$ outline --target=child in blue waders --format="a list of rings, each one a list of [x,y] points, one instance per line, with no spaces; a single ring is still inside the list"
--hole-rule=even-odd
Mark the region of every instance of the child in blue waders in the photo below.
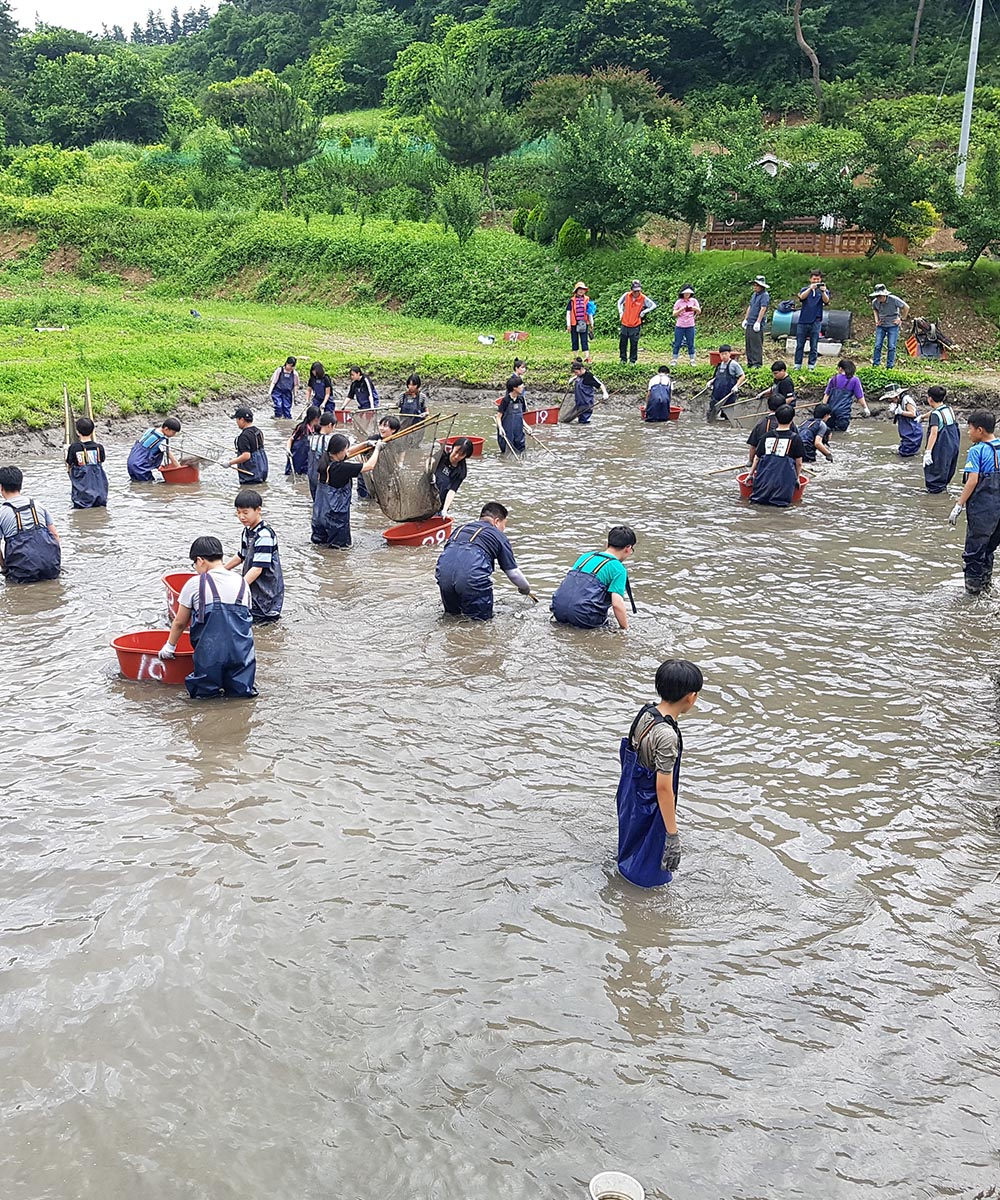
[[[523,595],[531,595],[530,585],[516,562],[511,545],[505,533],[509,512],[502,504],[491,502],[483,506],[478,520],[466,523],[451,535],[438,559],[435,574],[445,611],[452,615],[462,615],[474,620],[490,620],[493,615],[493,598],[492,575],[497,564]]]
[[[661,664],[654,679],[660,703],[644,705],[633,722],[628,736],[620,742],[621,775],[616,798],[619,830],[618,863],[620,873],[631,883],[648,888],[669,883],[681,860],[681,844],[677,828],[676,810],[683,745],[678,719],[693,707],[703,686],[703,672],[694,664],[685,660],[669,660]]]
[[[223,544],[216,537],[202,536],[193,541],[189,552],[195,574],[181,589],[177,611],[166,643],[159,652],[160,659],[174,659],[177,642],[184,630],[190,623],[190,637],[194,650],[193,669],[184,682],[192,698],[211,698],[219,696],[252,697],[257,695],[255,684],[256,660],[252,630],[250,588],[243,577],[223,567]]]
[[[169,442],[181,429],[181,422],[176,418],[170,417],[165,419],[160,427],[150,427],[133,446],[127,460],[127,470],[131,479],[136,482],[154,482],[153,470],[158,469],[166,458],[168,466],[177,466],[177,462],[169,450]]]
[[[262,515],[263,499],[257,490],[247,488],[240,491],[235,498],[236,515],[243,527],[240,550],[225,565],[227,570],[239,569],[250,590],[252,622],[256,624],[269,623],[280,619],[285,591],[280,555],[275,532],[272,526],[264,521]]]
[[[0,554],[0,574],[4,575],[8,583],[30,583],[57,578],[61,569],[61,554],[60,539],[47,510],[38,508],[32,499],[22,496],[23,474],[16,466],[0,467],[0,541],[3,545]]]
[[[822,402],[832,410],[827,422],[831,431],[843,432],[848,430],[852,416],[853,406],[856,401],[861,407],[861,415],[868,418],[872,415],[867,403],[862,385],[856,374],[856,365],[853,360],[841,359],[838,363],[838,372],[828,381]]]
[[[520,376],[512,375],[507,380],[505,394],[502,398],[495,417],[499,449],[502,455],[512,450],[516,455],[524,454],[526,446],[525,426],[523,416],[526,409],[526,404],[523,397],[524,385]]]
[[[379,396],[374,381],[365,373],[360,365],[354,365],[349,368],[350,382],[347,395],[348,401],[353,401],[359,410],[371,409],[379,407]]]
[[[309,475],[309,451],[311,435],[318,432],[320,420],[320,409],[315,405],[309,405],[302,420],[294,429],[286,444],[286,458],[285,475],[293,474],[297,476]]]
[[[232,415],[240,431],[235,440],[235,456],[231,459],[222,461],[222,465],[236,468],[240,487],[265,483],[268,477],[269,463],[264,447],[263,433],[253,424],[253,414],[250,409],[239,406]]]
[[[896,425],[900,441],[898,452],[899,457],[912,457],[919,453],[923,438],[923,433],[918,416],[916,403],[913,397],[901,387],[894,387],[883,394],[883,399],[893,401],[890,410],[890,416]]]
[[[742,367],[732,356],[732,347],[726,343],[719,347],[719,361],[715,366],[710,386],[710,398],[706,416],[709,421],[713,421],[720,417],[728,422],[729,418],[726,409],[735,405],[739,389],[745,377],[745,373]]]
[[[1000,543],[1000,440],[995,437],[996,415],[988,410],[975,410],[968,416],[968,435],[971,443],[963,475],[963,489],[949,516],[949,523],[954,527],[961,512],[966,511],[967,531],[963,557],[966,593],[976,596],[991,586],[995,552]]]
[[[440,515],[447,516],[457,493],[467,476],[467,460],[473,455],[473,442],[467,438],[459,438],[454,444],[442,446],[434,469],[434,478],[441,504]],[[380,422],[380,432],[385,435]]]
[[[566,402],[561,406],[559,417],[560,423],[571,423],[575,421],[581,424],[589,424],[594,410],[596,389],[600,389],[603,400],[608,401],[608,392],[602,381],[596,377],[590,369],[581,359],[577,358],[571,363],[571,379],[573,393],[571,405]]]
[[[794,493],[798,485],[802,467],[803,448],[800,436],[792,429],[794,410],[788,405],[782,405],[775,414],[776,428],[763,436],[751,450],[751,466],[747,483],[752,483],[751,503],[777,507],[788,507],[792,502]]]
[[[317,361],[312,364],[307,382],[307,400],[310,406],[315,406],[320,410],[334,407],[332,396],[333,392],[332,380],[321,362]]]
[[[308,440],[307,475],[312,497],[314,500],[318,481],[318,466],[331,438],[336,430],[336,421],[332,410],[321,414],[316,432],[310,434]]]
[[[296,369],[297,359],[293,356],[289,356],[283,365],[275,370],[270,383],[270,392],[274,408],[274,419],[284,418],[291,419],[294,398],[300,386],[300,379]]]
[[[813,407],[812,416],[805,421],[798,431],[802,444],[804,463],[816,463],[819,452],[829,461],[833,461],[833,454],[828,445],[830,433],[827,418],[831,415],[828,405],[819,404]]]
[[[752,467],[755,454],[755,448],[762,438],[776,430],[777,426],[776,412],[786,404],[779,394],[775,393],[769,396],[767,400],[768,414],[757,421],[746,440],[749,449],[749,462]],[[794,420],[791,426],[793,433],[795,430]],[[793,407],[789,403],[787,407]]]
[[[404,426],[415,423],[417,419],[421,419],[427,415],[427,396],[421,389],[421,377],[415,373],[407,377],[405,391],[400,395],[399,410],[400,415],[410,418],[404,423]]]
[[[554,619],[560,623],[588,629],[601,627],[607,623],[610,609],[621,629],[628,629],[628,616],[624,596],[630,592],[625,562],[632,557],[637,540],[634,530],[625,525],[612,528],[608,533],[606,549],[581,555],[554,593],[550,606]]]
[[[108,481],[103,464],[106,458],[104,446],[93,440],[94,421],[84,416],[74,423],[79,439],[68,447],[66,460],[67,470],[71,483],[71,500],[73,509],[107,507]]]
[[[350,510],[354,480],[375,469],[381,446],[381,440],[368,443],[374,450],[364,463],[359,456],[348,460],[347,453],[351,443],[345,434],[334,433],[318,466],[318,483],[313,504],[311,540],[314,544],[338,548],[351,547]]]
[[[669,368],[665,365],[661,365],[654,376],[649,381],[647,389],[645,408],[645,422],[657,422],[669,420],[672,400],[672,382],[669,372]]]
[[[927,400],[930,407],[926,448],[923,458],[923,465],[926,490],[932,494],[943,492],[952,480],[957,467],[960,445],[960,430],[951,406],[947,401],[947,390],[939,384],[928,387]]]

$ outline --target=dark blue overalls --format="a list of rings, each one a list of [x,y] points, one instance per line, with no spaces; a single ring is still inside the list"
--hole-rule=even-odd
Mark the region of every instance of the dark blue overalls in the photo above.
[[[556,621],[580,628],[597,628],[607,623],[612,594],[597,577],[595,572],[611,560],[611,556],[594,552],[578,566],[570,570],[553,595],[550,608]],[[587,564],[594,558],[599,560],[591,570],[586,570]]]
[[[15,517],[18,529],[4,540],[4,563],[7,582],[12,583],[30,583],[57,578],[61,569],[61,549],[59,544],[39,517],[34,502],[29,500],[19,506],[7,500],[3,502],[3,507],[10,508]]]
[[[134,445],[127,459],[127,469],[131,480],[139,482],[154,482],[152,471],[159,467],[164,457],[163,451],[158,448],[166,441],[163,433],[159,430],[150,427]]]
[[[326,449],[327,444],[331,435],[317,433],[309,435],[308,442],[307,476],[312,497],[315,498],[318,481],[318,467],[319,461]]]
[[[505,571],[515,568],[516,564],[507,537],[488,521],[478,520],[463,525],[451,536],[438,559],[435,574],[444,608],[449,614],[466,616],[474,620],[490,620],[493,615],[493,598],[492,575],[497,560]]]
[[[976,488],[968,499],[966,507],[967,531],[963,557],[966,586],[969,591],[975,593],[990,585],[993,573],[995,551],[1000,543],[1000,443],[995,439],[988,444],[994,459],[994,470],[988,474],[980,474]]]
[[[670,413],[672,394],[672,385],[660,382],[652,385],[646,404],[645,421],[650,422],[667,421],[670,417]]]
[[[953,411],[950,405],[945,404],[932,411],[928,424],[928,441],[932,424],[938,429],[937,436],[932,451],[932,464],[924,467],[925,486],[929,493],[936,494],[944,491],[953,478],[957,466],[960,449],[960,430]]]
[[[915,414],[911,416],[905,412],[899,412],[893,417],[900,439],[898,453],[900,457],[912,457],[919,453],[921,448],[923,433],[920,422]],[[897,407],[903,407],[899,403]]]
[[[644,733],[643,738],[655,724],[666,723],[671,725],[677,733],[678,748],[673,770],[673,785],[675,806],[677,801],[683,745],[683,740],[677,722],[660,714],[655,705],[647,704],[639,711],[627,738],[622,739],[620,745],[621,775],[616,797],[619,828],[618,857],[619,872],[628,880],[639,887],[655,887],[672,881],[672,872],[661,868],[666,839],[666,830],[656,795],[656,772],[643,766],[639,761],[633,738],[639,722],[646,713],[653,713],[653,722]]]
[[[574,416],[570,418],[570,422],[575,419],[580,424],[590,423],[595,405],[595,388],[593,384],[586,383],[581,377],[577,377],[574,382],[574,395],[575,409]]]
[[[353,486],[351,479],[344,486],[334,487],[320,479],[316,489],[313,505],[311,541],[316,544],[340,548],[350,547],[352,543],[350,525],[350,510]]]
[[[855,396],[851,387],[835,386],[831,384],[825,401],[831,410],[831,415],[825,419],[831,431],[843,432],[848,430],[852,415],[852,409]]]
[[[817,452],[815,444],[817,436],[822,436],[824,443],[828,438],[828,428],[823,418],[809,418],[799,431],[803,446],[803,462],[813,463],[817,461]]]
[[[309,385],[312,395],[312,403],[317,407],[322,409],[327,407],[326,394],[327,383],[326,378],[316,379],[310,375]],[[331,387],[331,392],[329,404],[329,408],[336,407],[333,403],[333,393]]]
[[[276,536],[272,527],[262,522],[252,530],[245,530],[241,551],[243,555],[241,573],[244,577],[257,564],[253,561],[257,540],[262,532],[268,532],[275,544],[270,564],[262,567],[261,573],[250,586],[252,621],[264,623],[276,620],[281,616],[285,590],[281,563]]]
[[[506,453],[509,448],[518,454],[524,454],[526,446],[525,427],[523,417],[526,407],[523,397],[514,397],[508,394],[504,396],[500,411],[500,421],[502,432],[498,429],[498,444],[501,454]]]
[[[77,462],[70,466],[71,492],[72,508],[79,509],[106,507],[108,496],[108,481],[104,468],[101,463],[99,450],[85,448],[76,454]],[[80,462],[81,457],[85,460]]]
[[[191,618],[190,637],[194,649],[193,670],[186,678],[185,683],[190,696],[194,698],[217,697],[221,692],[228,696],[249,697],[256,696],[255,679],[256,662],[250,610],[245,604],[246,584],[241,580],[236,603],[222,603],[215,580],[206,571],[199,579],[199,603]]]
[[[308,430],[296,439],[291,440],[290,460],[286,459],[285,474],[308,475],[309,471],[309,434]]]
[[[791,504],[798,482],[795,459],[791,457],[792,434],[789,430],[786,437],[773,432],[766,435],[758,444],[758,455],[754,472],[752,493],[750,499],[751,503],[777,507],[787,507]]]
[[[247,487],[266,482],[268,477],[269,463],[264,447],[264,440],[261,431],[254,426],[250,426],[241,431],[241,435],[248,433],[254,436],[256,447],[250,454],[250,458],[237,466],[237,473],[240,487]],[[239,449],[239,436],[236,440],[237,453],[243,453]]]
[[[713,421],[718,415],[728,422],[729,418],[725,410],[736,403],[736,397],[733,390],[740,377],[730,370],[730,363],[720,363],[716,365],[711,384],[711,397],[708,410],[708,418]]]
[[[291,373],[281,369],[271,394],[274,407],[274,417],[279,418],[291,418],[295,381],[294,369]]]

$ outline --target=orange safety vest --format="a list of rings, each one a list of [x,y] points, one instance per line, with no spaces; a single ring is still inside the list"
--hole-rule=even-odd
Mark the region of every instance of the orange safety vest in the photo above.
[[[641,325],[641,314],[646,298],[642,292],[637,295],[630,291],[625,297],[621,322],[625,327],[635,327]]]

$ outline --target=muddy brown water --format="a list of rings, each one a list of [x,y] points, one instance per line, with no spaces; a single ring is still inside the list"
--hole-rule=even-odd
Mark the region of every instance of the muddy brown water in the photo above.
[[[110,509],[73,514],[65,476],[53,454],[22,458],[31,494],[49,507],[63,536],[65,574],[52,584],[0,588],[0,668],[5,690],[0,1053],[4,1066],[0,1170],[4,1200],[213,1200],[581,1197],[598,1169],[624,1169],[670,1200],[824,1197],[889,1200],[969,1195],[996,1180],[997,1032],[996,603],[960,594],[960,535],[945,523],[951,500],[921,493],[919,462],[897,460],[891,425],[857,423],[792,511],[755,511],[739,501],[733,475],[703,475],[742,456],[742,435],[695,419],[646,428],[624,407],[603,408],[590,428],[558,427],[525,462],[476,461],[456,509],[466,517],[495,497],[511,507],[510,533],[521,565],[542,597],[613,522],[630,521],[641,537],[631,576],[640,610],[629,635],[556,629],[499,577],[497,619],[486,627],[443,619],[433,581],[434,551],[388,549],[377,509],[355,506],[353,550],[333,553],[310,546],[308,488],[274,473],[265,493],[287,570],[286,618],[258,634],[258,701],[194,703],[181,691],[121,680],[108,641],[119,632],[166,623],[160,574],[181,567],[192,537],[211,532],[236,545],[232,476],[207,466],[197,487],[129,484],[123,466],[131,436],[109,435]],[[688,719],[679,817],[686,857],[673,886],[643,894],[614,873],[616,748],[663,657],[692,657],[706,672],[704,698]],[[232,425],[206,412],[189,422],[204,439],[226,445]],[[488,411],[463,409],[454,432],[488,433]]]

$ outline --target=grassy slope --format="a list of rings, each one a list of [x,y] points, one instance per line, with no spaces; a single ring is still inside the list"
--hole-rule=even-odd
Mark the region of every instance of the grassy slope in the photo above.
[[[632,274],[640,274],[650,294],[667,299],[692,276],[707,311],[699,331],[700,353],[723,337],[736,338],[749,275],[765,270],[777,296],[789,294],[810,262],[800,256],[700,255],[688,259],[636,246],[621,252],[600,251],[570,262],[508,233],[481,233],[463,249],[436,227],[370,224],[361,232],[353,219],[304,221],[273,215],[221,219],[184,211],[80,210],[52,203],[2,201],[0,227],[7,229],[7,267],[0,275],[0,423],[44,425],[60,418],[62,382],[77,396],[90,376],[96,402],[108,411],[162,411],[184,400],[263,384],[287,353],[319,358],[341,378],[348,363],[359,359],[373,370],[385,396],[414,367],[431,378],[500,385],[516,352],[530,360],[532,382],[564,384],[569,356],[562,321],[563,298],[577,275],[586,277],[599,304],[596,356],[608,387],[634,388],[669,350],[668,322],[651,326],[640,368],[621,368],[615,361],[614,299]],[[904,259],[827,263],[834,297],[849,296],[856,311],[875,277],[892,284],[913,267]],[[974,281],[983,313],[1000,305],[996,264],[988,264]],[[475,334],[515,327],[532,332],[526,347],[480,346]],[[940,316],[954,311],[954,273],[930,279]],[[33,334],[34,324],[71,326],[68,333]],[[954,383],[967,368],[959,364],[935,369]],[[887,374],[870,372],[864,382],[872,390],[883,384]]]

